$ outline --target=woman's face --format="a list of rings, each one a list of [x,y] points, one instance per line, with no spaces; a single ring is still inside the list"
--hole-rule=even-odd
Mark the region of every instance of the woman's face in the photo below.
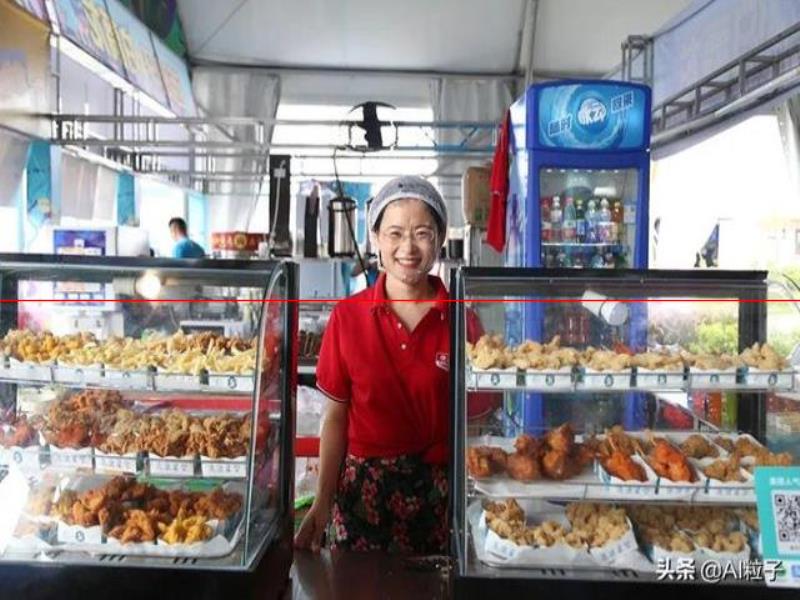
[[[439,236],[434,218],[425,204],[417,199],[402,199],[390,203],[384,210],[378,232],[372,235],[373,246],[378,248],[383,265],[388,277],[394,278],[408,285],[415,285],[423,282],[432,268],[439,251]]]

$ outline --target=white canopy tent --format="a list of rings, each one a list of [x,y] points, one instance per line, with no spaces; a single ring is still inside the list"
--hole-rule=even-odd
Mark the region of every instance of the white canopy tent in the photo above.
[[[233,2],[186,0],[178,3],[195,72],[202,75],[202,89],[196,89],[199,104],[213,116],[225,116],[208,103],[207,86],[238,96],[247,92],[249,86],[228,87],[212,83],[216,76],[222,83],[234,70],[240,77],[273,75],[279,79],[281,105],[351,106],[367,100],[383,101],[403,108],[431,108],[433,121],[499,121],[505,109],[522,90],[525,79],[557,77],[600,77],[619,64],[621,43],[630,33],[648,34],[688,5],[690,0],[643,2],[636,0],[463,0],[409,0],[401,3],[387,0],[301,0],[293,3],[279,0],[244,0]],[[439,180],[456,221],[459,226],[460,183],[453,178]],[[275,116],[277,108],[272,95],[245,101],[254,110],[237,116]],[[468,163],[462,160],[439,160],[438,176],[460,174]],[[439,143],[456,143],[452,134],[435,132]],[[484,132],[483,143],[491,144],[491,132]]]

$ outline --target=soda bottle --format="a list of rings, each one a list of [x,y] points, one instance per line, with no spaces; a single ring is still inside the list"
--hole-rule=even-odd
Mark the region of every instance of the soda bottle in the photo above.
[[[574,242],[576,237],[576,210],[572,197],[567,197],[565,201],[565,206],[563,212],[562,241],[567,242]]]
[[[547,197],[541,197],[541,240],[543,243],[552,242],[551,210],[551,199]]]
[[[544,259],[544,266],[547,268],[553,268],[555,265],[555,254],[551,251],[546,251]]]
[[[558,253],[556,257],[556,267],[563,268],[567,266],[567,261],[566,254],[563,248],[561,248]]]
[[[611,209],[612,231],[612,240],[616,242],[622,242],[624,238],[624,208],[622,202],[619,200],[615,200]]]
[[[598,241],[602,243],[606,243],[611,241],[611,213],[609,207],[609,203],[606,198],[602,198],[600,204],[600,208],[598,216],[598,222],[597,233]]]
[[[595,201],[590,199],[587,204],[587,208],[585,216],[586,228],[585,243],[597,243],[597,227],[598,215],[595,206]]]
[[[604,258],[602,254],[599,249],[592,258],[590,264],[591,268],[599,269],[604,267]]]
[[[563,216],[559,196],[553,196],[552,203],[550,210],[550,219],[552,230],[552,242],[560,242],[562,239],[562,228]]]
[[[575,202],[576,241],[583,244],[586,240],[586,223],[583,200],[579,198]]]

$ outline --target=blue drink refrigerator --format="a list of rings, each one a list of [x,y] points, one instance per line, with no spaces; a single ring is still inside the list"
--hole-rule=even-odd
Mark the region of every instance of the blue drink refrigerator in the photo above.
[[[510,165],[507,207],[505,265],[509,267],[538,267],[564,269],[648,268],[648,202],[651,95],[649,87],[625,82],[595,80],[550,82],[530,86],[510,108]],[[596,332],[609,332],[607,327],[597,327],[593,335],[592,316],[581,304],[549,303],[509,304],[506,309],[506,340],[515,345],[526,339],[546,341],[559,334],[563,342],[572,345],[635,346],[646,342],[644,306],[633,307],[627,323],[616,329],[616,339],[597,339]],[[531,433],[565,418],[564,411],[577,409],[618,412],[596,397],[592,402],[549,404],[546,395],[526,394],[511,401],[508,428],[517,430],[521,427]],[[633,428],[643,422],[644,399],[628,398],[616,407],[624,413],[623,425]],[[589,421],[603,421],[595,413]],[[581,419],[574,412],[567,418]]]

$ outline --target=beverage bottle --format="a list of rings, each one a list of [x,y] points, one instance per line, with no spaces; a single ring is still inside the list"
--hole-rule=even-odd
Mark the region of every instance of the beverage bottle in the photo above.
[[[579,250],[575,255],[573,261],[573,267],[578,269],[583,268],[584,268],[584,261],[583,257],[580,252]]]
[[[622,202],[619,200],[615,200],[611,209],[612,231],[612,237],[613,241],[622,243],[624,239],[624,208]]]
[[[569,268],[573,267],[574,262],[573,264],[572,250],[568,247],[565,251],[565,257],[563,266],[567,268]]]
[[[563,248],[561,248],[558,253],[556,257],[556,268],[563,268],[567,266],[567,261],[566,254]]]
[[[599,249],[592,258],[590,264],[591,268],[599,269],[604,267],[604,259],[602,254]]]
[[[603,198],[600,203],[600,208],[598,218],[597,236],[599,242],[606,243],[611,241],[611,213],[609,207],[609,203],[607,199]]]
[[[574,242],[576,238],[576,209],[572,197],[566,197],[563,213],[562,241],[567,242]]]
[[[598,216],[594,199],[587,202],[587,208],[585,216],[586,228],[585,243],[597,243],[597,224]]]
[[[559,196],[553,196],[550,212],[550,216],[552,231],[552,242],[560,242],[562,239],[562,231],[563,215],[560,203],[560,199]]]
[[[545,243],[553,241],[552,238],[551,213],[551,199],[547,197],[541,197],[541,241]]]
[[[553,268],[555,265],[555,254],[551,251],[546,251],[544,258],[544,266],[547,268]]]
[[[579,198],[575,202],[576,240],[579,243],[584,243],[586,240],[586,221],[585,217],[584,204],[583,200]]]

